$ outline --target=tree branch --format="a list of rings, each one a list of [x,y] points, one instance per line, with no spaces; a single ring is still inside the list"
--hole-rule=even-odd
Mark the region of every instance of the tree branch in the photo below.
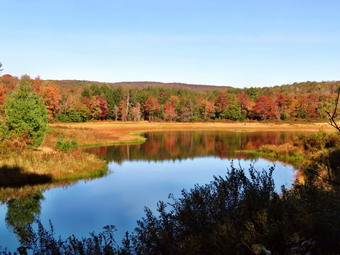
[[[337,89],[337,95],[335,103],[333,112],[331,114],[329,111],[325,111],[328,116],[328,124],[329,124],[335,128],[340,132],[340,126],[336,123],[335,119],[337,116],[337,112],[338,106],[340,95],[340,84]]]

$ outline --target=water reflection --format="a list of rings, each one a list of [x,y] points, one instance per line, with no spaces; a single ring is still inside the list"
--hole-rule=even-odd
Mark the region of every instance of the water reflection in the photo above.
[[[31,229],[29,226],[37,220],[41,212],[41,202],[44,198],[41,191],[37,193],[29,195],[14,199],[9,200],[6,204],[7,208],[7,212],[5,221],[8,227],[11,231],[17,235],[18,239],[21,244],[25,244],[30,236],[31,234]]]
[[[278,132],[274,131],[262,132],[236,132],[214,131],[174,131],[172,132],[161,132],[145,133],[147,140],[144,144],[136,145],[104,146],[99,147],[87,148],[86,151],[96,154],[104,158],[109,162],[113,161],[119,163],[128,160],[145,160],[150,161],[179,160],[207,156],[216,156],[229,159],[235,158],[242,159],[249,159],[250,155],[241,151],[254,150],[265,144],[279,145],[290,141],[299,132]]]

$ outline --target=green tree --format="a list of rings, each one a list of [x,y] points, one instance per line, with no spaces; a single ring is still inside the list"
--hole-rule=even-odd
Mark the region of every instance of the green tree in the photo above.
[[[5,108],[5,112],[7,123],[8,129],[16,135],[20,136],[26,139],[27,144],[36,147],[40,146],[43,141],[45,134],[47,130],[47,124],[48,120],[47,115],[47,111],[44,102],[32,91],[30,82],[32,81],[27,77],[23,77],[20,82],[18,91],[14,92],[7,98]]]

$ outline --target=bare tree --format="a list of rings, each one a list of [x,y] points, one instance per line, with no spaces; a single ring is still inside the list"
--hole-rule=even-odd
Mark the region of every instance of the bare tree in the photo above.
[[[3,69],[1,69],[2,65],[1,61],[0,64],[0,75],[2,70],[3,72]]]
[[[328,124],[329,124],[335,128],[340,132],[340,127],[336,122],[335,120],[338,115],[337,111],[338,109],[339,100],[340,96],[340,84],[337,88],[337,95],[334,106],[334,110],[332,112],[326,111],[327,114],[329,119],[328,120]]]

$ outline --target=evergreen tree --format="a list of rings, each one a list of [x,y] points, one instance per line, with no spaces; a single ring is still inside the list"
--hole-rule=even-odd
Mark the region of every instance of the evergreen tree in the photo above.
[[[47,124],[48,120],[47,115],[47,111],[44,102],[32,91],[29,77],[23,77],[20,82],[19,90],[13,93],[7,98],[5,108],[5,112],[8,128],[13,133],[26,139],[27,144],[37,147],[43,142],[44,136],[47,130]]]

